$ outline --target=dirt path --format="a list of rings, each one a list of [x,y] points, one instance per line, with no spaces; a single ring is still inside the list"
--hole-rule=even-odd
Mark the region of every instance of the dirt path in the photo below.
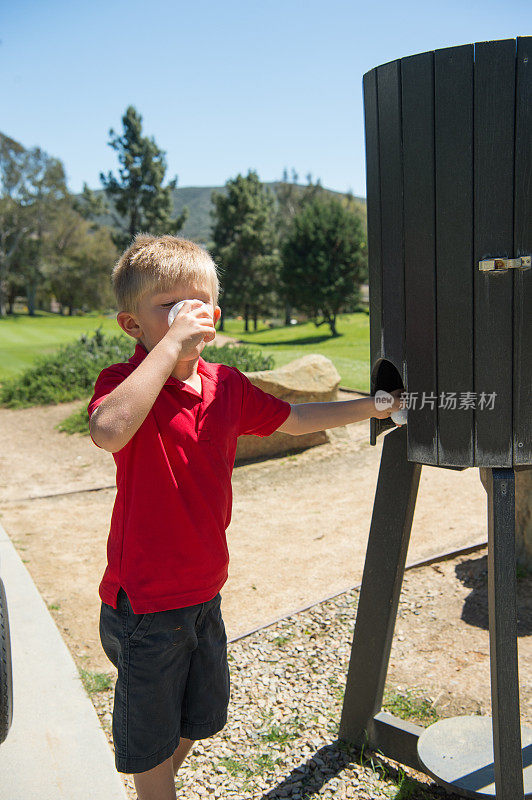
[[[231,559],[229,579],[223,590],[223,608],[229,638],[233,638],[357,584],[361,580],[383,439],[374,447],[369,446],[369,421],[330,431],[331,442],[295,455],[236,467],[233,475],[234,507],[228,538]],[[14,411],[0,408],[0,519],[34,579],[79,667],[98,672],[115,672],[101,649],[98,630],[100,602],[97,589],[105,567],[106,541],[114,494],[114,462],[109,454],[95,447],[87,436],[59,434],[55,426],[82,402]],[[408,573],[401,600],[408,613],[400,613],[391,656],[390,679],[397,685],[418,686],[438,699],[438,707],[451,713],[489,712],[489,654],[485,552],[478,552],[457,562],[444,562]],[[427,467],[422,470],[408,559],[409,563],[486,538],[486,496],[475,468],[461,472]],[[532,722],[532,580],[520,582],[520,665],[523,721]],[[339,393],[339,399],[353,398],[352,394]]]
[[[223,609],[229,638],[234,638],[357,584],[361,579],[383,440],[381,435],[375,448],[370,446],[368,421],[330,431],[331,443],[292,456],[236,467],[233,474],[234,506],[228,538],[231,559],[229,579],[223,590]],[[55,426],[83,403],[77,402],[54,407],[44,407],[15,411],[0,409],[0,519],[41,592],[79,668],[111,674],[113,687],[116,671],[102,652],[98,631],[100,602],[97,589],[105,566],[106,541],[114,494],[114,462],[109,454],[95,447],[87,436],[59,434]],[[489,641],[487,626],[486,548],[472,554],[407,571],[404,582],[387,678],[387,688],[412,690],[432,699],[440,717],[490,712]],[[427,467],[422,470],[409,553],[409,563],[486,538],[486,496],[476,468],[461,472]],[[532,578],[519,580],[519,651],[522,723],[532,725]],[[112,688],[92,697],[111,746]],[[129,776],[124,780],[130,797],[136,796]],[[336,680],[343,686],[346,671],[342,668]],[[352,634],[341,636],[344,647]],[[355,396],[339,393],[339,400]]]
[[[331,431],[332,442],[300,454],[235,468],[233,517],[228,536],[231,559],[229,579],[223,591],[224,612],[229,637],[234,637],[357,583],[361,579],[383,437],[375,448],[370,446],[368,421]],[[114,487],[114,462],[109,454],[95,447],[88,437],[62,435],[54,427],[81,402],[52,407],[41,407],[16,411],[0,409],[0,428],[3,446],[0,460],[0,512],[2,522],[40,590],[78,663],[91,670],[108,670],[109,664],[101,649],[98,633],[99,606],[98,587],[105,565],[107,531],[114,497]],[[422,472],[408,560],[415,561],[446,549],[453,549],[484,538],[486,497],[475,469],[458,472],[425,467]]]

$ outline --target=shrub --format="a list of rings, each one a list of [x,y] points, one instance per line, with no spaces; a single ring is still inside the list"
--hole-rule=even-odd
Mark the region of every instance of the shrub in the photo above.
[[[241,372],[248,372],[261,370],[272,369],[274,365],[274,360],[272,356],[264,356],[260,350],[244,345],[233,346],[226,344],[220,347],[214,346],[209,346],[204,348],[201,355],[205,361],[219,363],[238,368]]]
[[[56,426],[59,431],[70,434],[79,433],[83,435],[89,435],[89,419],[87,407],[88,401],[78,410],[73,412],[60,423]]]
[[[201,355],[206,361],[224,364],[235,367],[246,372],[272,368],[274,363],[273,356],[263,356],[259,351],[247,346],[233,346],[225,345],[220,347],[212,346],[204,348]],[[88,428],[89,420],[87,410],[85,406],[70,415],[58,425],[59,430],[70,434],[77,433],[88,435]],[[120,359],[115,357],[99,368],[95,375],[94,380],[101,369],[111,363],[115,363],[119,360],[126,360],[129,354]],[[80,396],[87,395],[86,391]],[[88,389],[92,390],[92,384]]]
[[[91,393],[96,379],[102,369],[111,364],[127,360],[132,355],[133,343],[121,335],[113,336],[105,336],[99,328],[92,337],[83,335],[75,342],[63,346],[54,353],[37,358],[33,365],[20,375],[5,382],[0,389],[0,403],[11,408],[18,408],[36,405],[54,404],[82,398]]]

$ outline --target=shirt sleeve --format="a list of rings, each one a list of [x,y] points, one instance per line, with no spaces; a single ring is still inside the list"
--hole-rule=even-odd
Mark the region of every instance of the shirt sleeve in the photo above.
[[[124,365],[114,365],[104,369],[99,375],[96,381],[93,395],[88,404],[88,411],[89,417],[106,396],[112,392],[131,372],[124,369]]]
[[[238,370],[236,370],[240,376],[243,388],[242,407],[238,435],[255,435],[263,437],[269,435],[285,422],[291,412],[291,404],[254,386],[248,378]]]

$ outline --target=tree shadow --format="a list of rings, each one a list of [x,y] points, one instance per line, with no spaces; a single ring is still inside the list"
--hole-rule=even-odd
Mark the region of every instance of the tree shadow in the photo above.
[[[319,344],[333,339],[336,340],[343,338],[344,334],[339,334],[335,337],[330,334],[313,337],[304,337],[296,339],[287,338],[286,340],[276,341],[263,341],[257,342],[250,339],[239,337],[238,342],[242,344],[260,344],[261,347],[268,347],[291,346],[313,344]],[[245,334],[245,336],[249,336],[249,334]]]
[[[456,576],[466,587],[472,590],[464,602],[461,617],[463,621],[470,625],[488,630],[489,626],[488,593],[488,572],[487,555],[477,558],[473,558],[462,562],[455,567]],[[517,601],[518,619],[517,626],[518,636],[527,636],[532,635],[532,576],[518,577],[517,584]]]
[[[57,316],[59,318],[60,314],[54,315],[37,310],[31,315],[27,312],[17,312],[7,313],[2,319],[8,321],[18,321],[21,319],[32,319],[48,317],[53,317]]]
[[[310,797],[314,794],[318,793],[325,784],[340,773],[353,759],[340,749],[336,742],[322,747],[304,763],[294,768],[289,775],[274,787],[263,794],[260,800],[276,800],[276,798],[288,798],[297,793],[303,798]],[[353,748],[353,754],[357,752]]]
[[[304,448],[295,449],[295,448],[284,450],[282,452],[269,454],[267,453],[253,457],[235,460],[234,465],[235,469],[244,466],[270,461],[280,460],[289,457],[296,456],[313,447],[316,447],[326,443],[325,441],[318,441],[314,444],[311,444]]]
[[[432,797],[437,798],[444,797],[448,800],[459,799],[455,794],[449,794],[435,785],[429,786],[409,776],[407,780],[408,786],[401,787],[405,772],[373,752],[367,750],[363,755],[360,749],[343,741],[337,740],[322,747],[304,763],[294,768],[291,773],[275,786],[261,795],[259,800],[279,800],[294,797],[307,800],[318,794],[327,783],[339,775],[346,768],[357,767],[358,776],[353,781],[364,783],[364,778],[360,776],[360,767],[397,783],[397,793],[393,796],[395,800]],[[362,787],[355,786],[355,791],[362,791]]]

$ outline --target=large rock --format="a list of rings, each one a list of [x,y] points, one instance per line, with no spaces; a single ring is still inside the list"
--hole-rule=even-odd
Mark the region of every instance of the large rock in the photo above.
[[[315,354],[305,356],[277,369],[245,373],[252,383],[263,390],[290,403],[321,402],[336,400],[340,376],[333,363],[322,355]],[[276,431],[268,437],[248,436],[239,436],[236,455],[237,462],[283,454],[290,451],[298,451],[330,441],[326,431],[322,431],[296,436]]]

